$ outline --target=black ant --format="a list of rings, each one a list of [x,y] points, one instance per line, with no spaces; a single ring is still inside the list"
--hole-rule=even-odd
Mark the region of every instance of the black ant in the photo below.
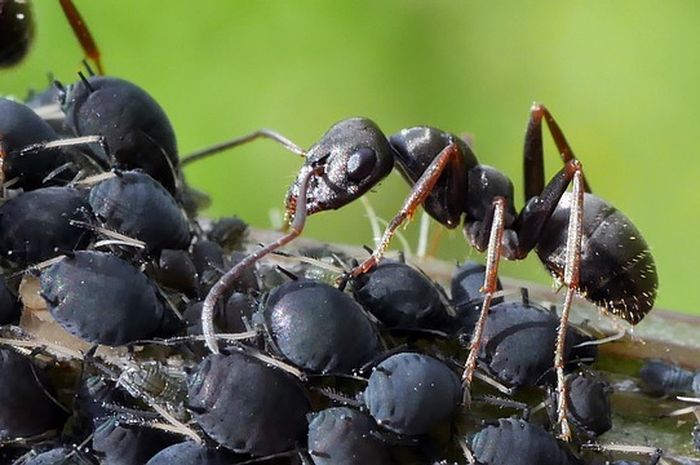
[[[34,38],[34,22],[31,2],[27,0],[1,0],[0,5],[0,68],[15,66],[21,62],[28,53]],[[86,24],[72,0],[58,0],[69,23],[85,54],[95,65],[99,74],[104,74],[99,50]]]
[[[562,438],[569,438],[564,376],[564,339],[573,296],[577,292],[598,306],[632,324],[638,323],[653,308],[658,284],[655,263],[647,245],[635,226],[620,212],[604,200],[591,194],[581,166],[552,115],[543,105],[535,104],[531,109],[524,147],[525,206],[519,212],[515,210],[512,182],[495,168],[480,164],[467,143],[455,136],[438,129],[422,126],[405,129],[387,138],[374,122],[365,118],[346,119],[332,126],[320,140],[306,152],[276,132],[262,130],[191,155],[183,160],[183,165],[225,149],[263,137],[275,140],[306,159],[286,197],[287,218],[291,220],[291,229],[282,237],[251,254],[226,273],[211,289],[204,302],[202,321],[208,347],[216,354],[218,349],[213,333],[212,317],[215,304],[245,269],[272,251],[290,242],[301,233],[307,216],[321,211],[340,208],[363,195],[385,177],[395,165],[413,187],[399,212],[390,222],[379,245],[370,257],[350,272],[349,277],[356,277],[374,267],[380,260],[397,228],[412,217],[420,204],[435,219],[448,228],[456,228],[462,221],[466,238],[477,250],[488,253],[482,310],[473,335],[463,377],[466,393],[470,386],[487,314],[497,288],[497,272],[501,256],[513,260],[523,259],[533,249],[554,278],[567,287],[556,345],[555,363],[559,402],[557,412]],[[543,119],[547,125],[565,166],[545,186],[542,135]],[[572,183],[573,193],[565,192]]]

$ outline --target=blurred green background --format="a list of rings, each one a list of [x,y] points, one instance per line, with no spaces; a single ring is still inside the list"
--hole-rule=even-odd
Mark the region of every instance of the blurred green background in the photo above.
[[[388,1],[192,1],[75,0],[101,47],[107,72],[132,80],[151,92],[169,114],[178,135],[181,154],[264,126],[276,129],[307,148],[333,123],[351,115],[371,116],[388,134],[410,125],[428,124],[459,133],[474,133],[476,152],[482,162],[500,168],[514,180],[519,206],[522,201],[522,141],[531,102],[545,102],[557,118],[585,169],[594,191],[626,213],[641,230],[656,256],[661,283],[657,306],[700,314],[689,287],[700,253],[696,238],[700,225],[699,159],[697,130],[700,122],[700,3],[694,1],[538,2]],[[188,168],[188,181],[212,195],[211,215],[237,214],[256,227],[270,227],[270,210],[282,208],[283,196],[301,161],[274,144],[262,141]],[[16,69],[0,73],[0,92],[23,96],[28,87],[44,88],[48,70],[65,82],[75,79],[82,55],[56,1],[35,0],[38,33],[35,47],[26,61]],[[323,213],[309,219],[306,235],[330,241],[371,244],[371,230],[359,202],[340,211]],[[398,209],[409,188],[395,173],[368,198],[381,217],[389,219]],[[444,235],[438,255],[451,260],[482,259],[464,241],[460,230]],[[502,273],[544,283],[551,282],[534,255],[524,262],[504,264]],[[547,135],[546,157],[548,177],[561,166]],[[415,247],[418,229],[415,221],[404,234]]]

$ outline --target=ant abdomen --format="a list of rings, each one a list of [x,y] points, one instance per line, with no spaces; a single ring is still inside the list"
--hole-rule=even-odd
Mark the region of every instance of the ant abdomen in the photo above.
[[[656,296],[658,281],[654,260],[646,242],[636,227],[625,215],[603,199],[591,194],[584,194],[583,231],[581,253],[579,290],[588,300],[633,324],[639,323],[651,309]],[[553,214],[543,228],[536,250],[540,259],[556,279],[562,280],[565,266],[567,227],[569,221],[571,197],[570,193],[565,193]]]

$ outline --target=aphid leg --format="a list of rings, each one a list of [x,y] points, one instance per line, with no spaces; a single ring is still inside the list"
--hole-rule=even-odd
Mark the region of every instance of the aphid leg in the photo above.
[[[479,353],[483,331],[485,326],[487,317],[494,294],[497,290],[498,268],[501,256],[504,230],[505,198],[499,197],[494,200],[491,211],[491,223],[487,254],[487,261],[483,289],[484,298],[480,314],[471,339],[469,353],[462,376],[463,386],[466,400],[467,398]]]
[[[438,154],[415,184],[399,212],[391,221],[385,230],[380,243],[370,258],[367,259],[351,272],[352,277],[356,277],[366,272],[375,266],[379,262],[397,229],[406,221],[410,220],[418,208],[431,192],[436,183],[449,162],[459,156],[460,152],[456,143],[451,143]]]
[[[100,52],[87,26],[79,12],[71,0],[59,0],[65,15],[76,37],[80,43],[83,50],[87,57],[94,62],[100,75],[104,75],[104,69],[100,57]]]
[[[544,174],[544,163],[542,133],[542,119],[544,118],[562,159],[565,164],[577,159],[576,158],[562,131],[547,108],[543,104],[534,103],[531,108],[529,121],[525,136],[524,151],[525,196],[526,200],[539,195],[543,190],[545,185]],[[583,184],[585,192],[592,192],[584,175]]]
[[[607,444],[590,442],[581,445],[581,449],[599,452],[618,452],[645,455],[649,455],[651,459],[649,465],[656,465],[662,457],[664,453],[663,449],[655,447],[634,445],[616,444],[611,443]]]
[[[214,333],[214,327],[213,320],[216,303],[228,290],[245,270],[273,251],[287,244],[300,235],[304,227],[306,219],[306,202],[309,178],[313,175],[321,175],[320,168],[309,168],[302,178],[297,201],[297,206],[292,224],[289,232],[275,241],[247,256],[222,276],[218,280],[211,289],[204,300],[202,312],[202,332],[205,338],[206,344],[212,353],[219,353],[218,343]]]
[[[579,286],[579,280],[581,256],[581,241],[583,233],[583,184],[581,166],[577,163],[575,172],[573,176],[573,191],[567,236],[566,261],[563,281],[567,288],[557,336],[554,365],[556,370],[557,380],[558,403],[557,408],[558,424],[560,428],[559,437],[568,442],[571,438],[571,432],[567,419],[567,402],[565,376],[564,372],[565,362],[564,358],[566,333],[568,324],[569,314],[574,296]]]
[[[63,139],[59,139],[51,141],[38,143],[29,145],[23,148],[19,151],[22,155],[54,148],[86,145],[95,143],[100,144],[100,146],[104,148],[105,140],[104,136],[96,135],[92,135],[90,136],[85,136]]]
[[[280,144],[288,150],[303,157],[307,156],[305,150],[301,148],[291,141],[282,135],[270,129],[261,129],[249,134],[217,144],[211,146],[189,154],[180,158],[180,165],[185,166],[191,163],[226,150],[248,143],[260,138],[265,138],[270,139]]]

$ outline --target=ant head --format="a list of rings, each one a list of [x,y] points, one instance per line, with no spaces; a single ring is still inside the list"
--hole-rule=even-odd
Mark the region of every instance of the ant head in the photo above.
[[[297,199],[302,178],[309,168],[318,169],[320,174],[311,176],[308,183],[307,194],[307,215],[321,211],[340,208],[361,196],[389,174],[394,164],[394,151],[383,133],[374,122],[366,118],[355,117],[337,123],[329,129],[319,142],[310,148],[307,154],[306,161],[288,192],[286,202],[288,213],[293,214],[296,209]]]

